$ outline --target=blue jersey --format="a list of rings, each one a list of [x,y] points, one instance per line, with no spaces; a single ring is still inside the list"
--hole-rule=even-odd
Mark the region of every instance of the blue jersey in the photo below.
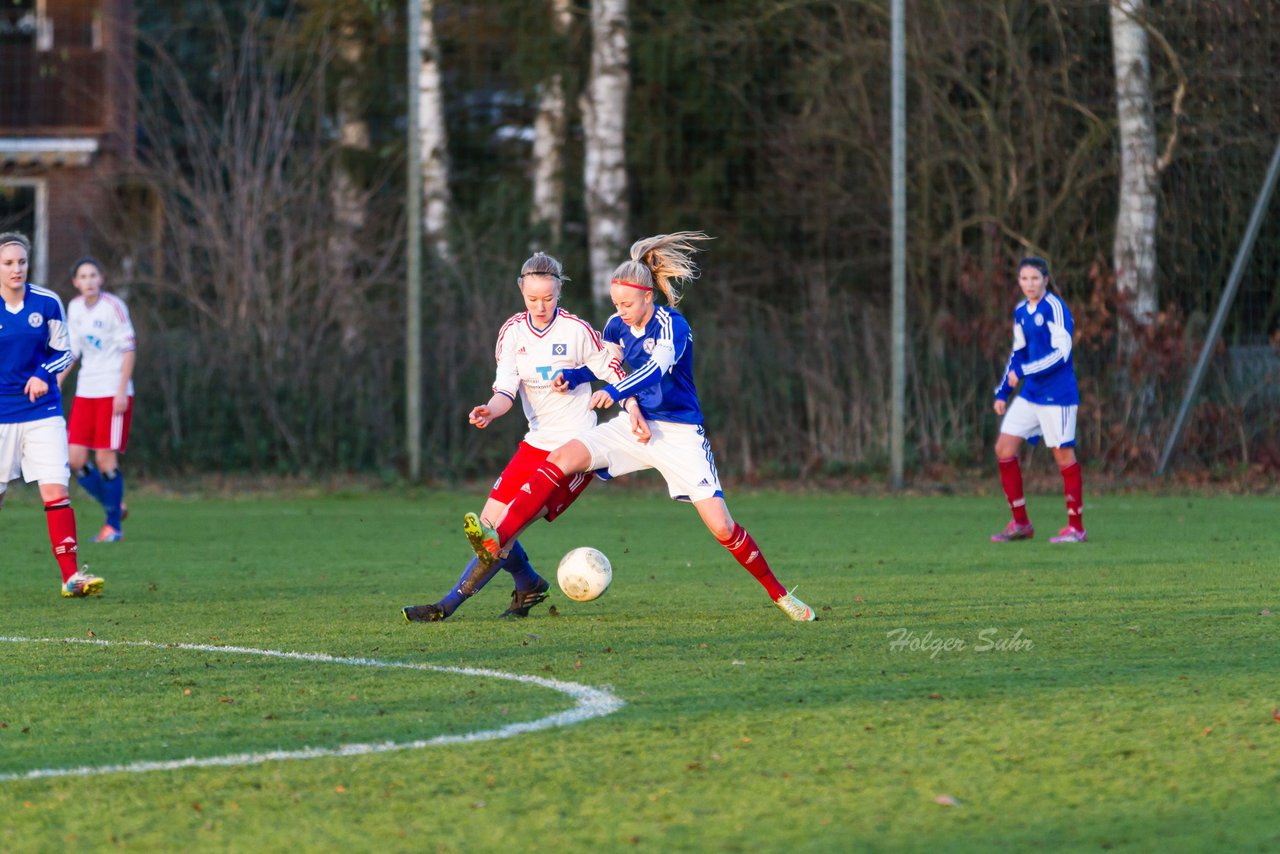
[[[37,420],[63,414],[56,376],[70,366],[72,358],[62,302],[54,292],[28,283],[21,308],[15,312],[4,302],[0,300],[0,423],[19,423]],[[32,402],[23,391],[32,376],[38,377],[48,384],[49,392]]]
[[[631,368],[628,377],[605,387],[615,401],[635,395],[645,419],[687,424],[702,424],[703,418],[693,378],[693,335],[687,322],[679,312],[666,306],[655,306],[653,316],[639,334],[615,315],[608,320],[602,333],[603,340],[621,345],[624,362]]]
[[[1013,349],[1000,384],[995,391],[995,398],[1005,401],[1013,391],[1007,375],[1012,371],[1023,381],[1018,395],[1030,403],[1069,406],[1079,404],[1078,390],[1072,362],[1073,317],[1065,304],[1055,293],[1047,292],[1033,309],[1025,299],[1014,310]]]

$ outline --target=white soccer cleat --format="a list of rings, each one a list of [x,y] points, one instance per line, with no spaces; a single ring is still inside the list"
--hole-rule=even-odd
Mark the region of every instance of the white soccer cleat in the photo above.
[[[817,619],[813,610],[792,593],[788,593],[773,602],[778,607],[793,621],[813,621]]]
[[[87,573],[87,567],[76,572],[63,583],[61,589],[61,594],[64,598],[85,597],[99,594],[105,583],[103,578]]]

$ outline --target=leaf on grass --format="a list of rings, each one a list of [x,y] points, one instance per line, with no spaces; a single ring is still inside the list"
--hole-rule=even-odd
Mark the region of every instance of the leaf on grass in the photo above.
[[[1272,616],[1271,610],[1267,608],[1263,608],[1259,613],[1259,615],[1264,617],[1268,617]]]
[[[87,635],[87,636],[91,638],[96,637],[95,632],[94,634],[93,630],[88,630]]]
[[[344,785],[337,784],[334,789],[335,793],[340,794],[346,793],[347,789]]]
[[[961,805],[959,801],[952,796],[947,794],[942,794],[935,796],[934,801],[940,805],[950,807],[960,807]]]
[[[1279,721],[1280,721],[1280,707],[1273,709],[1273,719]]]
[[[1202,736],[1206,736],[1210,735],[1213,731],[1213,726],[1206,726],[1202,732]]]
[[[227,697],[220,697],[218,701],[219,703],[232,704],[236,702],[234,699]]]
[[[943,695],[935,692],[928,695],[928,699],[935,700],[940,700],[944,699]]]

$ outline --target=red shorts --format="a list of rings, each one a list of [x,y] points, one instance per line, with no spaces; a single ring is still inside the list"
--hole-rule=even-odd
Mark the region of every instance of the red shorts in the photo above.
[[[76,445],[96,450],[110,450],[125,453],[131,424],[134,399],[130,395],[126,412],[117,415],[113,411],[113,397],[87,398],[76,396],[73,400],[68,427],[68,440],[70,445]]]
[[[493,485],[489,497],[508,506],[514,499],[522,486],[527,483],[549,455],[550,451],[541,450],[521,441],[516,452]],[[567,482],[552,493],[547,502],[547,521],[551,521],[567,509],[586,488],[594,478],[591,473],[573,474]]]

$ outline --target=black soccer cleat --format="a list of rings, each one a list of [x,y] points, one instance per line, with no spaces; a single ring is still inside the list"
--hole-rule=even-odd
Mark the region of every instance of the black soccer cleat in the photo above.
[[[431,604],[403,607],[402,614],[407,622],[435,622],[442,621],[449,616],[438,604]]]
[[[511,604],[500,616],[504,618],[516,617],[523,618],[528,616],[530,609],[548,598],[549,582],[545,579],[540,578],[534,589],[526,591],[513,590]]]

